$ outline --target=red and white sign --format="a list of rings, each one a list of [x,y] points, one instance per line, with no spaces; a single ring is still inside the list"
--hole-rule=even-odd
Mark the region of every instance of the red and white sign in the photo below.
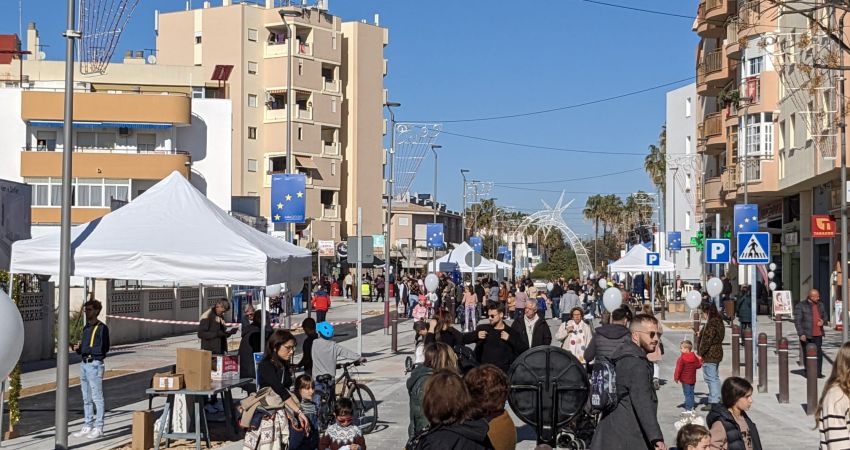
[[[830,215],[813,215],[811,219],[812,237],[819,238],[831,238],[835,236],[836,232],[836,223]]]
[[[324,257],[333,257],[334,255],[335,242],[331,240],[327,241],[320,240],[318,243],[318,252],[319,256]]]

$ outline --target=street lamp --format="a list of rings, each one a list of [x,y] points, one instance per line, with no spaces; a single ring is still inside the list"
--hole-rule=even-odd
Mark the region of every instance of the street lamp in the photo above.
[[[293,37],[287,17],[293,18],[302,16],[302,10],[297,7],[288,7],[279,10],[279,14],[286,28],[287,64],[286,112],[286,174],[293,174],[292,135],[292,117],[294,110],[292,103],[293,94],[292,89],[292,59],[293,47],[292,45]],[[293,243],[295,223],[288,223],[286,226],[286,242]],[[287,313],[290,310],[286,308]]]
[[[462,234],[461,232],[462,241],[465,242],[466,240],[466,217],[467,195],[467,186],[466,173],[470,173],[468,169],[460,169],[460,172],[463,179],[463,199],[462,222]]]
[[[437,224],[437,210],[438,206],[437,201],[438,157],[437,151],[435,150],[442,148],[442,145],[436,144],[432,144],[430,148],[434,156],[434,176],[432,200],[433,205],[433,222]],[[436,260],[436,246],[432,246],[433,273],[437,273]]]
[[[399,102],[391,102],[387,101],[384,105],[387,109],[390,116],[391,126],[391,142],[389,160],[389,165],[387,175],[387,189],[386,236],[384,244],[385,270],[386,284],[391,285],[393,280],[391,272],[391,260],[390,256],[391,245],[392,205],[394,177],[395,138],[396,124],[393,108],[402,106]],[[393,353],[397,352],[397,309],[392,315],[392,326],[391,349]],[[385,324],[389,317],[389,307],[391,298],[388,293],[385,297]],[[393,290],[393,296],[398,294]]]

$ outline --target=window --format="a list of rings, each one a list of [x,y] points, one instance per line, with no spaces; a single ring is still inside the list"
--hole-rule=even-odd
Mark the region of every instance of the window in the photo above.
[[[79,178],[72,180],[72,188],[73,192],[72,205],[80,207],[95,207],[99,208],[108,207],[111,198],[125,201],[129,201],[129,180],[106,180],[99,178],[87,179]],[[45,206],[60,207],[62,200],[62,179],[55,178],[29,178],[24,181],[32,186],[32,206]]]
[[[409,219],[406,217],[400,217],[399,220],[399,226],[408,226],[409,224]]]
[[[691,211],[686,211],[685,216],[685,230],[691,230]]]
[[[806,140],[809,141],[812,139],[812,130],[817,126],[815,123],[815,113],[814,102],[810,101],[807,106],[809,107],[807,112],[808,116],[808,123],[809,125],[805,127],[806,129]]]
[[[690,269],[691,267],[691,249],[686,249],[686,268]]]
[[[336,162],[331,162],[331,175],[336,175]]]
[[[248,130],[248,139],[256,139],[257,137],[257,128],[255,127],[250,127],[249,125]]]
[[[686,174],[685,183],[685,191],[688,192],[691,190],[692,184],[692,175],[689,173]]]
[[[248,106],[256,108],[258,102],[258,98],[256,94],[248,94]]]
[[[745,71],[745,75],[747,77],[760,75],[763,69],[763,56],[759,56],[757,57],[749,58],[746,63]]]
[[[773,156],[773,113],[749,114],[746,119],[745,138],[745,149],[744,156],[751,155]]]
[[[692,147],[691,142],[692,144],[692,140],[691,136],[686,136],[685,143],[685,154],[691,154],[691,149]]]
[[[106,204],[112,199],[123,201],[129,201],[129,181],[125,180],[104,180],[104,189]]]
[[[258,164],[256,159],[248,159],[247,163],[247,168],[248,172],[257,172],[258,168]]]
[[[303,62],[299,61],[298,70],[298,74],[299,76],[303,76]]]
[[[258,70],[258,62],[248,61],[247,67],[248,73],[253,75],[257,74]]]
[[[335,32],[334,32],[332,36],[332,49],[335,50],[337,49],[337,36]]]
[[[82,179],[78,181],[75,191],[76,195],[76,206],[87,207],[103,207],[103,185],[102,180],[88,180]]]
[[[201,44],[202,42],[202,36],[200,35],[196,35],[195,38],[195,44]]]
[[[152,151],[156,150],[156,134],[150,133],[138,133],[137,136],[137,150],[141,152],[144,151]]]
[[[320,202],[324,205],[329,206],[334,204],[335,191],[331,190],[321,190],[320,198]]]
[[[57,133],[56,131],[37,131],[36,135],[37,143],[37,151],[55,151],[56,147]]]
[[[338,112],[337,111],[337,101],[334,97],[331,101],[331,111],[334,113]]]
[[[789,148],[796,148],[796,113],[792,113],[789,119],[789,123],[788,138]]]
[[[299,140],[303,140],[303,129],[300,125],[297,130],[297,139]]]
[[[200,99],[205,97],[205,92],[204,87],[192,87],[192,98],[196,99]]]
[[[112,132],[77,132],[77,140],[75,144],[76,148],[86,148],[109,149],[114,149],[117,138],[116,133]]]
[[[692,100],[689,96],[687,99],[686,97],[685,108],[685,117],[691,117],[692,113]]]
[[[272,173],[282,173],[286,172],[286,156],[274,156],[269,158],[269,171]]]
[[[50,178],[31,178],[23,180],[32,187],[32,206],[49,206],[49,202]]]
[[[785,165],[786,167],[785,153],[782,149],[779,152],[779,177],[783,179],[786,175],[786,170]]]
[[[256,29],[249,28],[248,31],[248,40],[252,42],[254,42],[258,41],[258,30]]]
[[[783,120],[779,122],[779,129],[780,127],[778,138],[779,136],[779,140],[778,145],[779,149],[783,149],[785,147],[784,142],[785,144],[786,138],[785,134],[787,131],[786,122],[787,121]]]

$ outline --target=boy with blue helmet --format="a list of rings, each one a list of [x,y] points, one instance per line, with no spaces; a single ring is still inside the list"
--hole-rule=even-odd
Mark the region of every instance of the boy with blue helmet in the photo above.
[[[347,360],[359,360],[361,355],[340,345],[332,340],[334,333],[334,326],[328,322],[321,322],[316,325],[317,334],[321,337],[313,343],[312,353],[313,363],[313,370],[312,374],[315,379],[327,374],[335,377],[336,373],[336,365],[340,359]]]

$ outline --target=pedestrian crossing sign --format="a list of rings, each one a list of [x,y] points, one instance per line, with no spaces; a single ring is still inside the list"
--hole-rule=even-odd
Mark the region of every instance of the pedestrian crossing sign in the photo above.
[[[738,264],[766,264],[770,263],[770,234],[766,232],[738,232],[737,237]]]

